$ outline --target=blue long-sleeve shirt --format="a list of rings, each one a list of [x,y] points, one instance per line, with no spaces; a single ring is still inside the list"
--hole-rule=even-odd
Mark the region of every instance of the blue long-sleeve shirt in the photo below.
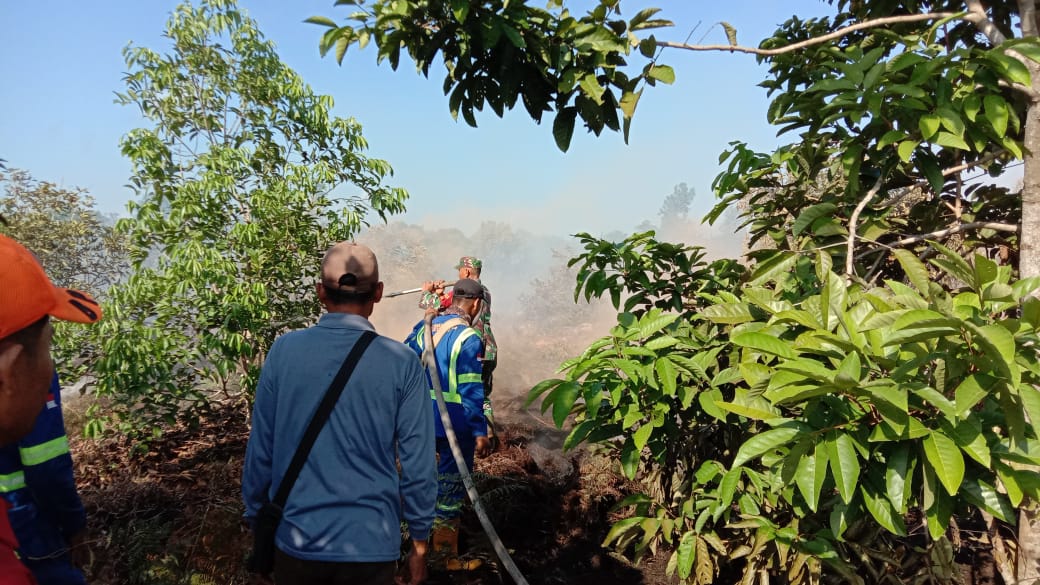
[[[412,539],[427,539],[433,520],[436,492],[434,431],[429,414],[428,389],[421,365],[414,354],[402,343],[380,336],[368,347],[315,443],[288,498],[275,540],[282,551],[300,559],[335,562],[378,562],[396,560],[400,555],[400,520],[406,520]],[[244,467],[242,487],[247,519],[254,519],[263,503],[272,500],[304,432],[339,367],[363,331],[374,329],[367,318],[332,312],[323,316],[315,326],[283,335],[275,341],[265,360],[256,393],[251,430]],[[398,456],[402,468],[399,476],[396,465]]]
[[[85,527],[86,515],[75,484],[72,461],[61,408],[61,388],[56,374],[52,381],[46,405],[38,416],[30,434],[15,443],[0,447],[0,495],[10,504],[9,519],[19,543],[19,553],[26,558],[44,558],[66,549],[69,539]]]
[[[482,364],[480,358],[483,352],[483,343],[477,331],[463,324],[452,322],[459,319],[458,315],[449,313],[437,316],[433,320],[436,335],[440,327],[450,327],[439,340],[435,339],[435,354],[440,382],[454,431],[459,436],[470,437],[487,436],[487,426],[483,408],[484,392],[482,381]],[[425,344],[425,321],[419,321],[404,342],[420,357]],[[436,433],[439,438],[446,436],[437,408],[435,396],[432,390],[432,382],[427,371],[426,381],[430,384]]]

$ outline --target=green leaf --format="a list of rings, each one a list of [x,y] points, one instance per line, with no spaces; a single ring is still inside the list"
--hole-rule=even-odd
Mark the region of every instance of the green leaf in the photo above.
[[[561,109],[553,121],[553,135],[559,149],[564,152],[568,151],[573,135],[577,113],[577,108],[572,106]]]
[[[1009,118],[1009,111],[1007,102],[1001,97],[997,95],[990,94],[983,97],[984,113],[985,117],[990,123],[995,133],[999,136],[1006,135]]]
[[[965,130],[965,126],[959,114],[954,110],[948,107],[940,107],[936,110],[941,120],[942,126],[955,136],[959,138],[963,136]]]
[[[929,59],[919,54],[913,53],[908,51],[900,54],[891,59],[888,63],[887,68],[890,73],[894,73],[910,67],[912,67],[928,60]]]
[[[698,403],[706,414],[720,421],[725,422],[727,418],[727,412],[717,406],[717,402],[723,401],[723,396],[721,391],[717,389],[701,392],[697,394]]]
[[[793,235],[798,236],[807,228],[820,218],[832,215],[837,208],[835,204],[827,202],[810,206],[802,210],[793,224],[791,230]]]
[[[760,409],[741,404],[721,401],[714,403],[719,407],[725,410],[744,417],[756,420],[769,420],[777,418],[780,415],[774,411]]]
[[[894,534],[902,536],[906,536],[906,528],[901,514],[897,512],[888,499],[882,496],[875,494],[865,484],[860,490],[863,497],[865,506],[875,520],[885,529]]]
[[[754,268],[748,281],[750,285],[758,285],[775,280],[788,273],[797,262],[800,256],[794,253],[778,251],[772,254],[767,258],[758,262]]]
[[[675,73],[672,67],[665,65],[657,65],[655,64],[649,69],[648,76],[661,82],[667,84],[672,84],[675,80]]]
[[[900,443],[895,446],[889,454],[886,461],[885,476],[886,495],[899,513],[904,514],[907,509],[906,495],[907,491],[906,487],[912,483],[910,475],[909,454],[910,449],[908,444]]]
[[[338,28],[338,24],[330,18],[321,16],[313,16],[304,20],[305,23],[315,24],[332,28]]]
[[[1016,58],[1002,52],[1003,50],[999,48],[995,48],[989,55],[990,59],[1000,64],[1004,75],[1010,82],[1019,84],[1029,87],[1031,84],[1031,77],[1028,68],[1020,61]]]
[[[917,257],[913,252],[903,249],[897,249],[892,251],[911,283],[922,295],[926,299],[930,298],[930,284],[931,280],[926,266]]]
[[[524,407],[528,407],[542,394],[555,388],[566,381],[565,380],[557,379],[549,379],[538,383],[529,392]]]
[[[968,454],[973,459],[978,462],[986,468],[989,468],[991,464],[991,458],[990,449],[982,432],[976,421],[961,421],[952,431],[951,436],[964,453]]]
[[[980,479],[975,481],[967,481],[960,487],[965,499],[1005,522],[1014,523],[1016,516],[1016,510],[1010,503],[1006,495],[999,492],[990,484]]]
[[[981,110],[982,102],[977,93],[972,93],[964,98],[962,106],[965,116],[970,122],[975,122],[977,118],[977,113]]]
[[[624,444],[622,448],[620,460],[622,466],[622,470],[625,476],[630,480],[634,480],[638,469],[641,456],[641,450],[636,448],[634,442],[634,438],[629,438]]]
[[[627,91],[623,93],[621,98],[619,101],[619,107],[623,113],[625,119],[629,120],[633,117],[643,90],[641,89],[637,92],[633,92]]]
[[[963,138],[948,132],[939,132],[933,140],[934,143],[946,147],[968,151],[972,149]]]
[[[788,426],[769,430],[756,435],[747,440],[739,449],[733,463],[733,468],[737,468],[747,462],[791,442],[806,431],[796,426]]]
[[[654,428],[651,424],[644,424],[638,428],[633,435],[633,438],[636,450],[640,451],[644,448],[652,433]]]
[[[939,129],[941,122],[940,117],[932,112],[924,115],[919,119],[918,124],[924,140],[930,140],[935,136]]]
[[[1040,391],[1030,384],[1021,384],[1018,389],[1020,398],[1025,410],[1034,429],[1040,429]]]
[[[742,470],[738,465],[734,465],[732,469],[725,474],[720,481],[718,491],[718,500],[713,515],[716,520],[722,516],[731,505],[736,489],[738,483],[741,476]]]
[[[904,163],[910,162],[913,154],[919,144],[919,141],[910,140],[902,141],[897,148],[897,154]]]
[[[602,546],[606,547],[625,535],[629,531],[645,519],[641,517],[632,517],[623,519],[613,524],[602,542]]]
[[[940,431],[933,431],[924,438],[923,446],[926,457],[925,461],[934,471],[936,476],[950,495],[956,495],[963,479],[965,471],[965,467],[963,457],[955,442]]]
[[[570,414],[572,408],[580,395],[581,385],[576,382],[570,381],[559,385],[546,397],[545,401],[552,404],[553,418],[555,423],[558,428],[562,428],[567,419]]]
[[[933,191],[937,194],[942,192],[945,181],[942,171],[933,155],[927,151],[918,153],[916,165],[918,169],[922,172],[927,179]]]
[[[725,324],[737,324],[749,322],[755,320],[749,307],[746,303],[720,303],[707,306],[698,315],[714,323]]]
[[[689,577],[694,563],[696,559],[696,534],[692,531],[684,532],[676,551],[677,557],[677,571],[680,579],[684,580]]]
[[[883,135],[879,140],[876,148],[880,150],[890,145],[904,140],[907,136],[904,132],[897,130],[890,130]]]
[[[470,8],[470,4],[469,0],[451,0],[451,8],[456,20],[461,24],[465,22],[468,16]]]
[[[602,105],[603,103],[603,95],[607,89],[598,82],[596,75],[590,73],[582,78],[580,85],[583,93],[597,104]]]
[[[1014,336],[1004,328],[996,324],[990,324],[979,327],[969,322],[965,322],[965,326],[972,330],[974,334],[974,341],[993,362],[997,369],[1005,379],[1009,381],[1013,386],[1017,386],[1020,376],[1019,370],[1014,363],[1015,349]]]
[[[676,380],[679,374],[671,360],[666,357],[661,357],[654,361],[654,369],[657,373],[657,378],[660,382],[661,390],[664,390],[666,396],[674,397],[677,386]]]
[[[990,393],[995,380],[990,377],[983,374],[973,374],[966,377],[958,386],[955,391],[955,400],[957,416],[962,418],[968,416],[972,408]]]
[[[825,479],[828,462],[826,451],[822,444],[816,444],[813,454],[807,454],[800,459],[795,474],[795,484],[811,510],[817,511],[820,494]]]
[[[829,464],[835,483],[843,502],[850,503],[855,494],[860,472],[860,464],[852,438],[846,432],[839,431],[828,433],[825,443],[828,451]]]
[[[649,312],[644,319],[639,322],[638,327],[638,335],[640,339],[645,339],[669,326],[679,318],[679,314],[669,313],[654,316]]]
[[[773,336],[757,332],[747,332],[734,335],[730,339],[735,345],[760,352],[785,358],[794,358],[798,356],[791,348],[790,344]]]

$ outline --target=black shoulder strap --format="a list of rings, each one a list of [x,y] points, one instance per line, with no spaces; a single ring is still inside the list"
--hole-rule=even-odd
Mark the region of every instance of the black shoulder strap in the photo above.
[[[369,345],[378,335],[372,331],[364,331],[344,361],[334,379],[330,385],[307,428],[291,462],[280,484],[273,501],[279,508],[283,508],[293,486],[309,455],[311,449],[361,357]]]

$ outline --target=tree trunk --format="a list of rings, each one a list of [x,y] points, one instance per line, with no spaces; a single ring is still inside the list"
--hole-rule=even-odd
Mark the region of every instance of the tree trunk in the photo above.
[[[1034,100],[1027,109],[1025,126],[1024,143],[1025,148],[1022,199],[1022,220],[1020,228],[1020,251],[1019,274],[1021,278],[1040,275],[1040,105]],[[1016,575],[1019,585],[1040,585],[1040,516],[1037,512],[1037,503],[1027,500],[1022,502],[1019,511],[1018,540],[1018,552]],[[1036,5],[1035,0],[1019,0],[1023,37],[1037,37]],[[1026,59],[1026,64],[1031,74],[1031,84],[1034,91],[1040,89],[1040,67],[1034,61]],[[1036,426],[1040,421],[1030,421]]]
[[[1020,244],[1019,277],[1023,278],[1040,275],[1040,104],[1033,100],[1027,109],[1025,125],[1024,144],[1025,149],[1022,200],[1022,220],[1019,234]],[[1037,503],[1026,499],[1019,508],[1018,547],[1016,574],[1019,585],[1040,585],[1040,516],[1037,512]],[[1038,37],[1036,0],[1018,0],[1019,12],[1023,37]],[[1040,90],[1040,65],[1027,58],[1025,62],[1031,74],[1031,85],[1034,91]],[[1040,421],[1030,421],[1035,425],[1040,425]]]
[[[1025,126],[1024,143],[1026,150],[1024,157],[1024,169],[1022,197],[1022,219],[1020,229],[1020,254],[1019,271],[1022,278],[1040,275],[1040,105],[1033,101],[1027,110]],[[1033,87],[1040,92],[1040,68],[1033,62],[1029,60]]]

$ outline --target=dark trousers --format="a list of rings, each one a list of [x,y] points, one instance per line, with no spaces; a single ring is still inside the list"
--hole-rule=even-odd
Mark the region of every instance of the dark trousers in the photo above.
[[[276,548],[274,568],[274,583],[278,585],[393,585],[396,568],[396,561],[378,562],[346,563],[300,560]]]

